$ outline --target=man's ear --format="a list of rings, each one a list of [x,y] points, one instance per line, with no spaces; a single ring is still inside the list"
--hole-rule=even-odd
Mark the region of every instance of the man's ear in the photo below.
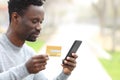
[[[13,12],[11,16],[11,20],[15,23],[18,23],[19,21],[20,16],[17,12]]]

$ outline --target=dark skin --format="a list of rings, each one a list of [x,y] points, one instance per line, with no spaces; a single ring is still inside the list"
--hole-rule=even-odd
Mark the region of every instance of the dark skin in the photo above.
[[[15,45],[19,47],[22,47],[26,40],[29,41],[36,41],[36,39],[40,33],[41,29],[41,25],[44,19],[44,10],[42,6],[38,6],[30,5],[24,13],[23,17],[22,15],[21,17],[17,12],[13,12],[11,16],[11,22],[9,26],[8,30],[6,34],[10,41]],[[48,58],[49,59],[48,55],[44,55],[43,54],[39,55],[36,55],[30,58],[26,63],[26,65],[28,72],[32,74],[33,73],[38,73],[40,71],[44,70],[47,63]],[[68,57],[67,60],[64,60],[64,64],[62,64],[63,68],[63,72],[68,75],[71,74],[71,73],[76,66],[76,59],[78,56],[74,53],[73,52],[72,57]]]

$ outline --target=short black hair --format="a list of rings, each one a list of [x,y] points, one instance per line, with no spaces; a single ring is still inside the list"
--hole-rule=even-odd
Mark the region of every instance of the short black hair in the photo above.
[[[45,0],[9,0],[8,3],[8,7],[9,19],[11,23],[11,15],[13,12],[17,12],[18,14],[22,16],[23,15],[25,10],[31,5],[33,5],[42,6]]]

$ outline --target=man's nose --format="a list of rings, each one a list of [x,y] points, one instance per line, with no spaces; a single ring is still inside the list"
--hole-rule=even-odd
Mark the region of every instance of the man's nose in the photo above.
[[[37,30],[41,30],[41,24],[39,23],[36,27]]]

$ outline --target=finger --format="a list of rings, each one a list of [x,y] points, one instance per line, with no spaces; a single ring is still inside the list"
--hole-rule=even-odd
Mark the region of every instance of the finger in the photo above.
[[[46,67],[46,65],[43,65],[39,66],[40,71],[41,70],[44,70]]]
[[[43,66],[39,66],[41,67],[37,67],[35,68],[36,72],[38,72],[45,69],[47,67]]]
[[[36,55],[31,58],[35,59],[41,59],[48,58],[48,55],[44,54],[40,55]]]
[[[71,57],[67,57],[67,61],[73,62],[76,63],[76,58]]]
[[[43,58],[45,59],[35,59],[32,61],[40,63],[42,62],[45,62],[49,59],[47,58]]]
[[[33,61],[32,59],[32,64],[40,63],[44,63],[48,61],[46,60],[42,59],[44,60],[40,59],[42,60],[38,59],[34,59]]]
[[[35,59],[34,61],[33,59],[33,64],[38,64],[47,63],[47,60],[45,59]]]
[[[36,64],[34,66],[35,68],[43,66],[44,66],[48,63],[44,62],[46,63],[42,63]]]
[[[79,56],[75,53],[72,53],[72,56],[76,58]]]
[[[45,69],[46,67],[46,63],[42,63],[44,64],[36,64],[34,65],[34,69],[37,73],[38,72]]]
[[[76,67],[76,62],[74,63],[66,60],[64,61],[65,65],[66,65],[74,67]]]
[[[78,55],[76,53],[72,53],[72,57],[74,58],[78,58]]]
[[[38,55],[37,57],[35,56],[33,57],[31,58],[33,59],[31,59],[33,63],[35,63],[40,62],[38,63],[44,62],[50,59],[48,57],[44,57],[42,56],[38,58]]]

